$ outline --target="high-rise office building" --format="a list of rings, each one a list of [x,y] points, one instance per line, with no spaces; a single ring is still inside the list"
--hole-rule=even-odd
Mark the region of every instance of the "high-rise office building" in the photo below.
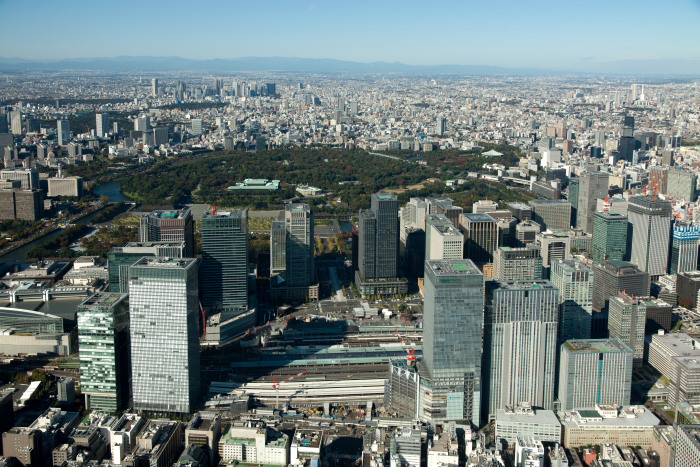
[[[537,236],[541,231],[541,226],[536,222],[532,220],[525,220],[515,225],[515,245],[518,247],[524,247],[530,244],[536,244]]]
[[[194,225],[192,213],[189,208],[184,208],[179,210],[157,210],[142,216],[140,220],[139,236],[140,242],[185,242],[185,257],[190,258],[194,257]]]
[[[63,146],[67,145],[71,139],[71,135],[70,124],[69,120],[57,120],[57,125],[58,145]]]
[[[286,269],[288,286],[299,286],[304,287],[312,285],[315,280],[314,257],[313,249],[314,243],[314,220],[313,213],[308,204],[298,204],[285,205],[285,226],[287,231],[286,248]]]
[[[635,122],[634,117],[629,116],[625,116],[623,123],[621,136],[618,145],[618,151],[622,160],[629,162],[633,161],[634,152],[635,148],[634,129]]]
[[[203,215],[201,228],[202,256],[200,271],[202,304],[207,312],[226,311],[235,314],[248,310],[248,233],[247,210],[232,210],[228,211],[216,210],[207,212]]]
[[[399,231],[398,204],[397,195],[390,193],[374,193],[371,198],[371,208],[367,210],[361,210],[359,215],[358,266],[356,281],[363,295],[380,295],[405,293],[407,286],[405,280],[399,280]]]
[[[679,425],[675,443],[676,443],[673,461],[673,467],[694,467],[700,464],[700,425]]]
[[[522,203],[517,202],[507,203],[507,208],[518,221],[523,222],[532,219],[532,209],[529,205]]]
[[[485,214],[464,213],[460,217],[460,229],[464,233],[465,247],[465,252],[464,257],[470,259],[476,263],[489,263],[493,261],[493,254],[498,246],[498,235],[497,222],[492,216]]]
[[[574,227],[578,227],[577,221],[578,217],[579,192],[580,188],[580,179],[571,177],[569,181],[568,186],[568,192],[567,199],[571,204],[571,225]]]
[[[153,129],[154,144],[157,146],[166,145],[169,141],[169,131],[167,127],[159,127]]]
[[[17,219],[35,221],[41,219],[44,213],[43,206],[43,190],[5,189],[0,189],[0,219]]]
[[[423,364],[431,393],[430,402],[423,408],[431,422],[466,420],[477,426],[481,425],[479,418],[482,386],[481,379],[481,365],[483,317],[483,276],[471,260],[456,259],[452,260],[427,260],[425,266],[425,290]]]
[[[203,133],[202,124],[202,119],[192,119],[191,122],[191,133],[196,136],[200,135]]]
[[[185,242],[148,242],[142,243],[134,242],[130,242],[121,247],[115,247],[107,254],[108,262],[109,292],[128,293],[128,268],[138,260],[145,256],[155,256],[171,258],[184,258]]]
[[[494,282],[486,282],[486,308],[484,326],[484,374],[487,379],[488,395],[485,399],[484,410],[492,419],[497,410],[523,402],[529,402],[534,406],[551,410],[554,402],[554,388],[557,346],[559,290],[548,281],[526,282]]]
[[[554,286],[560,290],[559,318],[559,331],[560,341],[572,339],[587,339],[591,337],[593,287],[594,272],[582,262],[575,260],[558,260],[551,264],[550,280]]]
[[[129,315],[128,298],[126,294],[100,292],[93,295],[78,306],[77,317],[80,364],[80,376],[81,390],[85,397],[85,407],[89,410],[100,410],[106,412],[116,412],[128,406],[131,379],[130,358]]]
[[[697,308],[700,301],[698,297],[700,297],[700,271],[685,271],[687,272],[678,273],[676,280],[676,289],[678,301],[678,304],[683,307],[693,309]]]
[[[151,90],[152,96],[157,97],[159,93],[159,83],[157,78],[152,78],[151,81]]]
[[[20,182],[19,188],[26,190],[36,189],[40,189],[40,181],[39,172],[37,169],[17,168],[8,168],[0,170],[0,180],[7,180],[11,181],[15,180]]]
[[[532,208],[533,220],[540,224],[543,230],[562,231],[569,230],[571,223],[571,205],[569,201],[565,200],[532,200],[528,202]]]
[[[543,269],[539,246],[532,244],[522,248],[500,247],[494,252],[494,259],[493,278],[500,281],[535,281],[543,279]]]
[[[653,277],[664,275],[667,271],[672,210],[671,203],[667,201],[650,199],[643,197],[631,197],[629,201],[628,215],[630,232],[628,238],[628,244],[631,240],[630,261],[641,269]]]
[[[597,311],[608,310],[608,303],[610,298],[617,295],[621,291],[625,291],[635,296],[648,296],[650,289],[650,279],[649,275],[632,264],[624,261],[611,260],[613,261],[607,261],[602,264],[594,264],[593,269],[594,273],[593,300],[593,309]]]
[[[270,248],[270,269],[271,275],[286,271],[286,247],[287,233],[285,223],[284,221],[273,221],[271,225]]]
[[[676,222],[673,228],[671,243],[670,268],[670,274],[676,274],[698,269],[698,250],[700,242],[700,226],[683,224]]]
[[[544,232],[536,234],[536,243],[540,248],[540,254],[543,259],[543,268],[550,268],[551,264],[558,260],[568,260],[571,256],[571,237],[566,232]]]
[[[592,257],[595,262],[601,264],[606,260],[624,260],[626,255],[627,247],[628,219],[626,216],[613,212],[596,212],[594,216],[594,224],[592,244]]]
[[[680,168],[678,169],[672,169],[667,172],[668,176],[667,188],[665,193],[671,198],[674,199],[684,200],[688,202],[694,202],[697,198],[696,194],[698,177],[697,174],[687,169]]]
[[[459,228],[460,216],[463,212],[463,208],[460,206],[455,206],[453,200],[449,198],[427,198],[426,202],[427,214],[443,214],[452,222],[454,226]]]
[[[96,125],[95,129],[96,135],[99,138],[106,137],[109,133],[109,113],[96,113]]]
[[[413,197],[409,201],[405,206],[400,209],[400,239],[405,244],[410,233],[419,230],[424,230],[428,206],[425,199]]]
[[[446,132],[447,124],[447,119],[443,117],[438,117],[437,122],[437,134],[440,136],[444,136]]]
[[[562,411],[595,407],[597,405],[627,406],[630,404],[633,366],[633,351],[629,346],[619,339],[594,339],[568,340],[561,345],[558,394]]]
[[[161,412],[189,413],[198,401],[200,391],[199,304],[197,260],[190,258],[174,260],[162,258],[142,258],[129,268],[129,297],[133,406],[137,410]]]
[[[593,222],[598,198],[605,198],[608,196],[609,174],[601,172],[584,172],[579,179],[579,185],[577,211],[577,227],[589,233],[593,233]]]
[[[634,351],[634,366],[641,366],[644,353],[644,335],[646,320],[646,308],[637,298],[621,290],[616,296],[610,298],[609,304],[608,329],[610,338],[618,338],[627,344]]]
[[[13,135],[20,136],[23,134],[22,127],[22,114],[20,110],[14,110],[9,113],[9,119],[11,132]]]
[[[462,234],[452,223],[446,216],[439,214],[431,214],[426,217],[426,238],[425,259],[430,260],[453,259],[461,259],[463,255],[464,238]]]

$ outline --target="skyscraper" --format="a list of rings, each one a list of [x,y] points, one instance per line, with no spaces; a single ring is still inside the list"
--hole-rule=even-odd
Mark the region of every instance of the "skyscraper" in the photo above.
[[[594,264],[593,309],[597,311],[605,311],[608,307],[608,302],[611,297],[615,296],[621,291],[626,291],[635,296],[648,296],[650,289],[650,279],[649,274],[639,270],[636,266],[630,263],[623,261],[611,260],[613,261],[606,261],[602,264]]]
[[[406,281],[398,279],[399,273],[399,232],[398,203],[397,196],[392,193],[374,193],[371,198],[371,208],[367,210],[361,210],[359,214],[358,267],[356,278],[357,285],[363,295],[389,295],[405,293],[407,288]]]
[[[580,178],[571,178],[569,181],[568,190],[568,194],[567,199],[571,204],[571,225],[574,227],[578,227],[577,221],[578,217],[579,194],[580,186]]]
[[[643,358],[644,348],[644,335],[646,320],[646,310],[644,304],[628,293],[621,291],[615,296],[610,298],[609,305],[608,330],[610,338],[618,338],[627,344],[634,351],[634,366],[641,366]]]
[[[218,211],[208,211],[203,215],[201,228],[202,236],[202,258],[200,269],[202,304],[207,312],[226,311],[236,314],[248,310],[248,244],[247,211],[242,210]]]
[[[285,223],[284,221],[273,221],[271,225],[270,250],[270,270],[271,274],[277,274],[286,271],[286,241],[287,233]]]
[[[496,250],[494,254],[494,259],[493,278],[500,281],[528,281],[543,280],[543,275],[542,258],[540,255],[540,247],[534,244],[531,244],[525,247],[519,248],[501,247]]]
[[[21,136],[23,134],[22,127],[22,114],[20,110],[14,110],[9,113],[9,117],[11,133],[17,136]]]
[[[182,258],[184,255],[184,250],[185,246],[184,242],[150,242],[142,243],[130,242],[121,247],[115,247],[107,254],[108,262],[109,292],[128,293],[128,268],[138,260],[145,256],[159,256],[171,258]]]
[[[192,119],[191,122],[191,133],[194,135],[201,135],[203,131],[202,126],[202,119]]]
[[[542,226],[542,230],[563,231],[568,230],[571,225],[571,205],[569,201],[565,200],[532,200],[528,202],[532,208],[533,220]]]
[[[109,134],[109,114],[105,113],[96,113],[96,128],[95,132],[97,137],[100,138],[104,137]]]
[[[85,396],[85,405],[88,410],[99,410],[107,412],[115,412],[121,410],[127,406],[129,399],[131,370],[130,365],[129,308],[126,294],[100,292],[93,295],[78,306],[77,317],[80,365],[80,379],[82,392]]]
[[[495,415],[495,411],[520,402],[529,402],[533,405],[549,410],[553,407],[557,343],[559,291],[549,281],[527,282],[494,282],[487,282],[486,293],[486,308],[484,326],[484,369],[488,384],[488,397],[485,401],[484,410],[491,418]]]
[[[561,403],[561,411],[567,411],[583,408],[588,408],[606,404],[617,406],[626,406],[630,404],[632,380],[633,360],[633,351],[629,346],[619,339],[593,339],[570,340],[563,343],[561,349],[558,396]]]
[[[159,93],[159,83],[157,78],[152,78],[151,81],[151,90],[152,96],[157,97]]]
[[[670,273],[675,274],[697,270],[698,268],[698,250],[700,242],[700,227],[696,225],[689,225],[676,222],[673,228],[671,244]]]
[[[65,146],[70,142],[71,138],[70,124],[69,120],[58,120],[57,124],[58,146]]]
[[[483,317],[483,276],[471,260],[456,259],[452,260],[428,260],[425,264],[425,289],[423,361],[425,370],[423,377],[429,381],[432,402],[423,407],[423,416],[433,422],[467,420],[477,426],[481,426],[479,414],[481,401],[481,365]]]
[[[624,260],[627,249],[628,217],[614,212],[596,212],[594,216],[594,224],[592,246],[592,257],[595,262],[601,264],[606,260]]]
[[[157,210],[142,216],[140,220],[139,236],[141,242],[159,242],[163,241],[172,242],[185,242],[185,257],[191,258],[194,257],[194,224],[192,214],[189,208],[185,208],[178,210]]]
[[[598,198],[605,198],[608,196],[609,174],[601,172],[584,172],[579,179],[579,185],[577,211],[577,218],[576,227],[582,229],[589,233],[593,233],[593,220],[596,208]]]
[[[460,217],[460,229],[463,232],[465,241],[465,252],[464,257],[470,259],[476,263],[489,263],[493,261],[493,253],[498,246],[498,232],[496,220],[492,216],[485,214],[464,213]]]
[[[286,257],[287,282],[289,286],[310,286],[314,281],[315,277],[313,248],[314,236],[314,222],[313,213],[308,204],[294,204],[285,206],[285,224],[287,232],[286,248],[287,252]]]
[[[653,277],[666,274],[668,262],[669,245],[671,224],[671,203],[667,201],[650,199],[643,197],[631,197],[629,201],[628,216],[631,239],[628,235],[628,243],[631,241],[630,262],[637,265],[641,270],[649,273]]]
[[[189,413],[198,400],[200,391],[199,317],[197,260],[192,258],[175,260],[160,258],[142,258],[129,268],[129,296],[133,405],[136,410],[164,412]]]
[[[696,173],[686,169],[681,168],[679,169],[672,169],[667,172],[667,188],[666,193],[669,197],[690,202],[694,202],[696,199],[696,190],[698,177]]]
[[[560,341],[572,339],[588,339],[591,335],[592,308],[594,273],[589,267],[577,260],[559,260],[552,263],[550,278],[553,285],[560,290],[559,317],[559,331]]]
[[[633,116],[625,116],[623,122],[622,131],[618,146],[618,152],[620,153],[621,159],[632,163],[635,148],[634,129],[635,121]]]
[[[463,256],[463,246],[464,242],[462,233],[458,230],[446,216],[439,214],[431,214],[426,217],[426,252],[425,259],[435,260],[446,259],[461,259]]]

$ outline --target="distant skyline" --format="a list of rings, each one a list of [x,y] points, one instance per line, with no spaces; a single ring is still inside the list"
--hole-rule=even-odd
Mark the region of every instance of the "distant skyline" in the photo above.
[[[581,72],[639,72],[700,74],[700,40],[696,32],[700,19],[700,0],[580,1],[544,0],[444,1],[437,4],[423,1],[310,1],[226,2],[209,0],[197,2],[174,0],[99,2],[80,0],[61,2],[42,0],[32,2],[0,0],[0,16],[5,17],[0,56],[39,60],[124,56],[174,56],[196,59],[263,57],[327,58],[361,62],[399,62],[409,65],[476,65]]]

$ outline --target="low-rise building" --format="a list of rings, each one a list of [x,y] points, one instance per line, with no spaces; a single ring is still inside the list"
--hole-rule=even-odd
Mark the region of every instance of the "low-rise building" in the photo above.
[[[651,448],[654,430],[659,423],[659,419],[643,406],[629,406],[625,407],[598,405],[593,408],[565,412],[561,418],[563,429],[563,445],[569,448],[607,443],[613,443],[628,446],[640,446],[647,449]]]
[[[495,439],[501,443],[507,443],[508,446],[514,446],[518,437],[536,437],[544,442],[561,443],[561,423],[553,411],[540,409],[534,409],[530,404],[522,403],[515,406],[507,406],[505,410],[501,409],[497,409],[495,423]]]
[[[284,433],[262,426],[255,426],[249,427],[232,425],[226,434],[222,436],[218,444],[220,457],[223,462],[236,461],[243,463],[248,463],[274,465],[287,465],[289,461],[289,450],[290,446],[289,437]]]

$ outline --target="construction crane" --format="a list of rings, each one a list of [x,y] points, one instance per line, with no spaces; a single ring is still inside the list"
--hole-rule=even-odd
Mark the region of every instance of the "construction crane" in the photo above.
[[[275,389],[276,401],[276,409],[279,409],[279,388],[281,384],[290,382],[295,379],[308,373],[306,370],[302,372],[288,378],[282,381],[278,381],[276,377],[273,377],[273,383],[272,387]]]
[[[396,334],[399,340],[402,344],[407,354],[407,360],[410,365],[412,365],[416,363],[415,349],[408,346],[409,345],[405,342],[398,329],[395,329]]]

